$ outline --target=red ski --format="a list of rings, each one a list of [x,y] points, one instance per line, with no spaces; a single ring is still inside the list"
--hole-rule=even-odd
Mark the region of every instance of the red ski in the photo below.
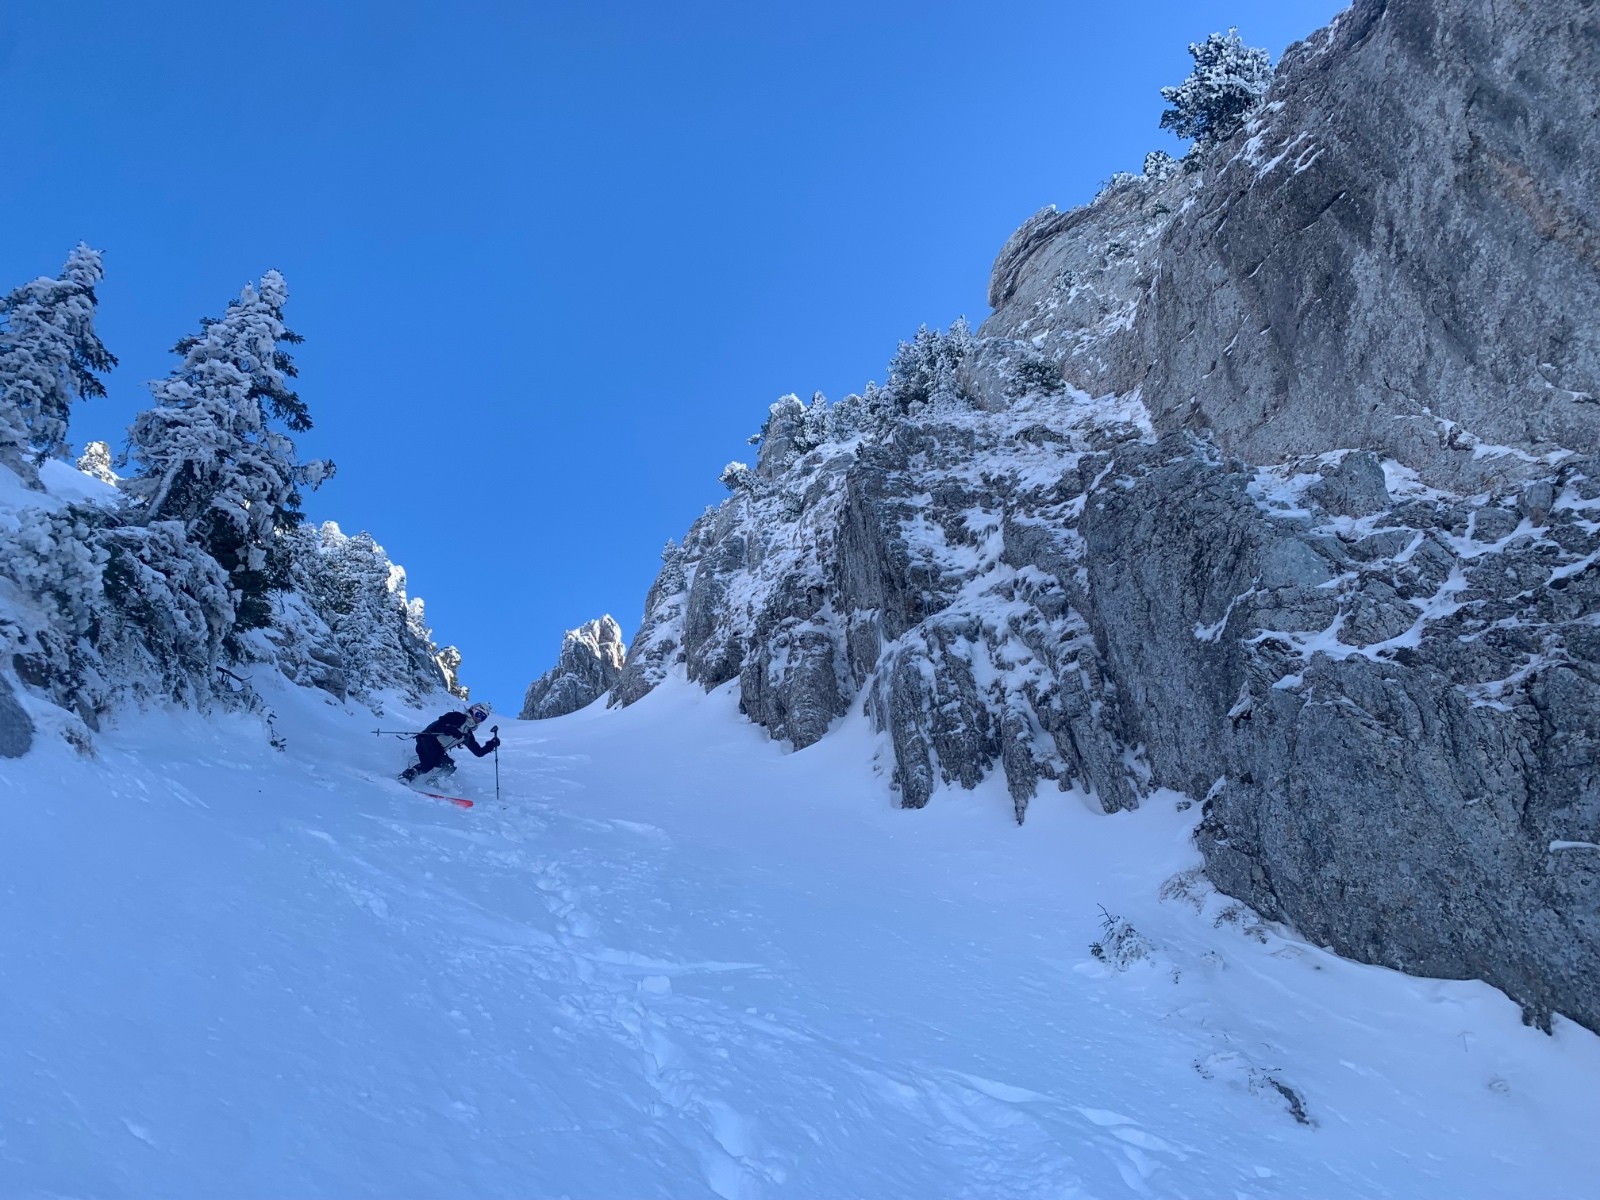
[[[409,781],[402,778],[395,781],[403,786],[411,793],[451,803],[462,808],[471,808],[475,805],[471,799],[424,790],[415,786]]]
[[[418,791],[418,794],[449,802],[463,808],[473,808],[473,801],[465,798],[423,791]]]

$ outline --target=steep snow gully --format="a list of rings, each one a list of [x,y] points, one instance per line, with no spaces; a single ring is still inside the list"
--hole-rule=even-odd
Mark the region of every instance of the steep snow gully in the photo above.
[[[489,761],[465,761],[454,783],[480,803],[469,812],[417,797],[390,780],[404,748],[368,734],[372,720],[293,688],[267,693],[288,748],[274,753],[255,717],[129,716],[84,759],[46,728],[28,758],[0,761],[0,1197],[12,1198],[635,1198],[1456,1197],[1593,1195],[1593,1081],[1600,1076],[1600,1038],[1558,1017],[1553,1037],[1522,1026],[1514,1003],[1483,983],[1426,981],[1336,958],[1215,894],[1201,880],[1187,812],[1167,796],[1109,817],[1074,793],[1041,795],[1022,833],[1002,796],[949,790],[920,814],[895,809],[859,715],[817,746],[791,754],[741,718],[726,687],[710,694],[675,681],[623,712],[586,711],[538,724],[503,723],[501,803]]]

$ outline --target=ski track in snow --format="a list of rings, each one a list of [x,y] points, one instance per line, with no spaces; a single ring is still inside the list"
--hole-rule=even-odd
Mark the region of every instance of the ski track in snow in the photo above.
[[[1419,980],[1338,959],[1250,916],[1197,881],[1188,814],[1161,797],[1138,813],[1103,817],[1074,795],[1043,794],[1017,830],[1002,785],[939,795],[925,812],[898,812],[870,770],[871,736],[856,717],[810,751],[789,755],[739,718],[730,696],[669,684],[627,711],[503,725],[502,803],[494,803],[492,763],[465,758],[451,786],[478,802],[470,812],[420,797],[391,780],[403,750],[360,733],[371,721],[290,690],[272,696],[290,749],[273,754],[255,720],[150,713],[105,735],[96,761],[51,746],[0,770],[0,1199],[499,1197],[840,1198],[1482,1197],[1593,1194],[1592,1119],[1600,1040],[1562,1020],[1552,1038],[1520,1026],[1514,1004],[1482,984]],[[1091,956],[1105,906],[1149,939],[1149,953],[1120,970]]]

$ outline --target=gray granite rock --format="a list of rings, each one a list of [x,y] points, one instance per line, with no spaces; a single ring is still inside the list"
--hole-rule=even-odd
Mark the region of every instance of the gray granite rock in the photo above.
[[[33,723],[16,698],[11,686],[4,677],[0,675],[0,758],[18,758],[27,753],[32,746],[34,731]]]
[[[959,397],[820,444],[796,405],[787,407],[750,482],[669,548],[612,703],[631,703],[675,670],[708,688],[735,681],[747,716],[800,748],[858,704],[878,729],[900,803],[916,808],[1000,769],[1019,822],[1046,781],[1116,811],[1168,790],[1202,803],[1197,839],[1216,885],[1343,954],[1419,973],[1484,979],[1509,992],[1540,1025],[1557,1012],[1600,1030],[1600,1023],[1600,568],[1600,359],[1597,159],[1578,144],[1598,113],[1600,5],[1584,0],[1508,5],[1482,0],[1363,0],[1287,55],[1264,110],[1192,170],[1116,183],[1085,209],[1036,215],[1004,247],[989,285],[994,311],[962,358]]]
[[[1261,463],[1353,445],[1419,469],[1428,482],[1469,490],[1539,471],[1519,455],[1483,451],[1498,445],[1539,457],[1562,446],[1592,455],[1600,446],[1600,207],[1600,162],[1589,144],[1600,121],[1600,9],[1590,0],[1505,4],[1481,0],[1357,0],[1330,28],[1285,52],[1265,109],[1239,135],[1211,155],[1193,205],[1173,219],[1156,251],[1155,283],[1141,295],[1135,336],[1118,348],[1117,390],[1141,387],[1159,428],[1209,429],[1222,450]]]
[[[1391,507],[1384,472],[1378,457],[1370,451],[1353,451],[1343,457],[1339,464],[1326,474],[1311,494],[1321,507],[1332,514],[1359,518],[1383,512]]]

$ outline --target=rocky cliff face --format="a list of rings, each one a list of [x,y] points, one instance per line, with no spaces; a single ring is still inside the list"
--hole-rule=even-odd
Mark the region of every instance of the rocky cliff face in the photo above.
[[[587,706],[609,691],[619,680],[626,650],[620,628],[612,617],[606,615],[565,633],[556,666],[529,685],[520,719],[542,719],[565,715]]]
[[[1490,980],[1544,1024],[1555,1010],[1600,1030],[1600,551],[1599,197],[1594,157],[1579,151],[1600,93],[1600,5],[1582,0],[1532,5],[1473,0],[1364,0],[1286,56],[1264,109],[1193,171],[1118,183],[1085,210],[1039,213],[1011,238],[994,267],[991,317],[973,338],[950,338],[933,358],[949,378],[845,400],[827,421],[796,404],[775,406],[757,468],[668,551],[612,703],[630,703],[675,669],[709,688],[735,679],[750,719],[802,748],[857,702],[885,734],[885,763],[906,806],[925,805],[938,785],[1004,771],[1019,821],[1043,780],[1080,788],[1109,812],[1169,789],[1204,805],[1197,837],[1216,885],[1343,954],[1420,973]]]

